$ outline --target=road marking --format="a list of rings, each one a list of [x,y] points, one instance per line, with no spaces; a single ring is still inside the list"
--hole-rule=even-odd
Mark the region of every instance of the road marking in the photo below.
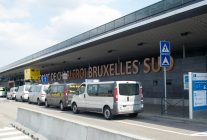
[[[2,129],[0,129],[0,132],[12,130],[17,130],[14,128],[10,127],[6,127]]]
[[[21,140],[28,139],[26,140],[31,139],[30,137],[26,136],[15,136],[13,137],[6,138],[0,139],[1,140]]]
[[[24,132],[19,131],[12,127],[6,127],[1,129],[0,130],[0,140],[33,140],[28,136],[23,133]]]
[[[13,132],[8,132],[0,133],[0,136],[6,136],[10,135],[21,134],[21,132],[19,131],[15,131]]]
[[[193,136],[207,136],[207,131],[203,132],[200,132],[192,134],[190,135]]]
[[[191,134],[188,134],[174,131],[170,130],[162,129],[154,127],[147,126],[139,124],[134,124],[122,121],[116,121],[118,122],[126,124],[131,125],[142,127],[155,130],[166,132],[171,133],[182,135],[189,136],[191,136]]]

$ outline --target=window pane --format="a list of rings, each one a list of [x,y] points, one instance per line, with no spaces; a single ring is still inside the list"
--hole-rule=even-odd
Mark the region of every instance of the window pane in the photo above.
[[[98,92],[98,96],[102,96],[111,97],[114,95],[112,94],[113,88],[113,84],[100,84],[99,87]]]
[[[88,85],[87,92],[89,96],[96,96],[98,93],[98,85]]]
[[[1,87],[0,90],[1,91],[5,91],[5,88]]]
[[[139,84],[119,84],[119,91],[120,95],[125,95],[130,96],[135,95],[139,95]]]
[[[58,92],[64,92],[64,86],[60,85],[62,86],[58,86]]]

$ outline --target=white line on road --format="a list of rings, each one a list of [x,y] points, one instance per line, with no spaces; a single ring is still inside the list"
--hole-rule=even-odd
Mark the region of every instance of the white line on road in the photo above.
[[[17,130],[14,128],[8,127],[4,127],[6,128],[0,129],[0,132],[8,131],[13,130]]]
[[[191,134],[191,136],[206,136],[207,138],[207,130],[206,132],[202,132]]]
[[[189,136],[193,136],[190,134],[188,134],[174,131],[170,130],[162,129],[154,127],[147,126],[139,124],[134,124],[122,121],[116,121],[118,122],[126,124],[131,125],[142,127],[155,130],[166,132],[171,133],[182,135]]]
[[[21,134],[21,132],[20,131],[17,131],[13,132],[6,132],[1,134],[0,132],[0,136],[4,136],[17,134]]]
[[[16,136],[14,137],[4,138],[0,139],[1,140],[18,140],[31,139],[29,136]]]

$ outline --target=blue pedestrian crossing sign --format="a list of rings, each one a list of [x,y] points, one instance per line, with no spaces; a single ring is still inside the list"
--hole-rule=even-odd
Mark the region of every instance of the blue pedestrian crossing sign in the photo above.
[[[160,41],[160,66],[163,67],[169,67],[170,65],[170,42],[168,41]]]
[[[160,54],[165,53],[163,54],[169,53],[170,55],[170,42],[168,41],[160,41]]]
[[[161,55],[160,60],[161,58],[161,66],[164,67],[169,67],[170,65],[170,55]]]

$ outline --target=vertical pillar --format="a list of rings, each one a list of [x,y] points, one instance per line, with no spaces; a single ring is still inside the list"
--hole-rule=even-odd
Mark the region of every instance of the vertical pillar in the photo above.
[[[184,42],[182,47],[183,49],[183,59],[186,58],[186,54],[185,45]]]

